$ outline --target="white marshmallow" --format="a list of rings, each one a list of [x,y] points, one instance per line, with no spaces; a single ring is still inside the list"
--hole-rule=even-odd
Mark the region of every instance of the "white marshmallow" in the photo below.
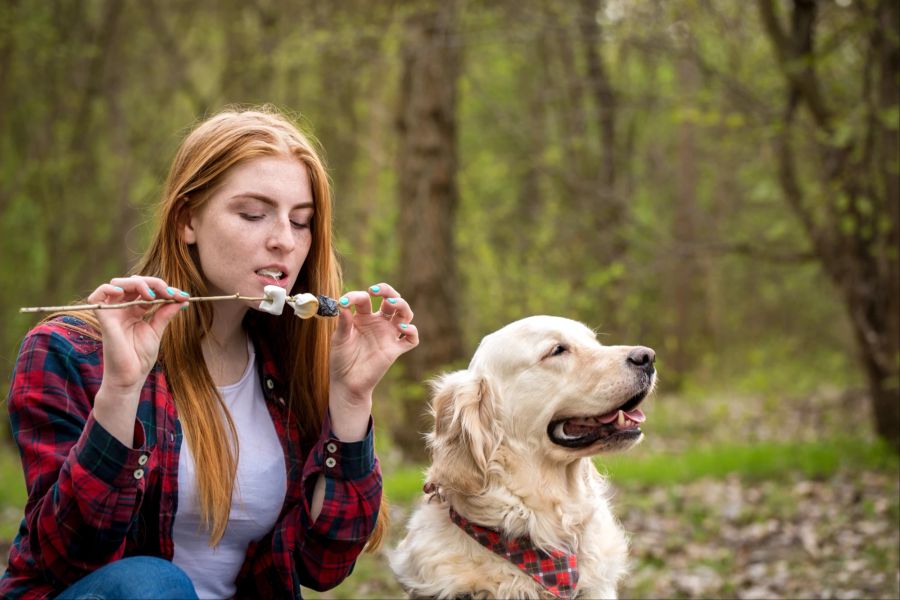
[[[286,297],[286,290],[280,286],[272,285],[268,285],[264,287],[264,293],[267,298],[260,303],[259,310],[276,315],[281,315],[283,311]]]
[[[319,304],[318,298],[312,294],[308,293],[301,293],[287,299],[287,303],[294,309],[296,316],[302,319],[307,319],[316,315],[318,310]]]

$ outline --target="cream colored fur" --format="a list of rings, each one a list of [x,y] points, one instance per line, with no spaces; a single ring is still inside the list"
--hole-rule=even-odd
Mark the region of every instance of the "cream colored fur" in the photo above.
[[[566,549],[577,553],[580,576],[576,594],[581,598],[616,598],[617,581],[626,573],[627,539],[610,510],[606,484],[589,457],[604,450],[620,449],[634,442],[607,449],[602,442],[579,451],[554,444],[546,433],[550,421],[562,417],[601,415],[616,408],[639,391],[638,378],[625,360],[632,347],[600,345],[592,331],[580,323],[558,317],[538,316],[517,321],[484,338],[467,369],[445,375],[433,382],[434,431],[427,436],[433,462],[426,475],[426,488],[432,491],[419,501],[408,524],[407,536],[390,555],[390,565],[400,583],[412,597],[451,598],[468,595],[478,598],[550,598],[549,593],[511,563],[481,546],[448,518],[450,507],[474,523],[504,532],[511,537],[529,536],[538,547]],[[561,343],[567,350],[557,356],[552,350]]]

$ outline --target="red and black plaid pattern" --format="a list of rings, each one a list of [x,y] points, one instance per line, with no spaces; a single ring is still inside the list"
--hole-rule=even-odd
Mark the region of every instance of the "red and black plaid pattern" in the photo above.
[[[568,600],[574,598],[578,580],[577,556],[555,549],[548,552],[536,547],[529,538],[507,539],[499,532],[473,523],[460,515],[451,508],[450,515],[452,521],[483,546],[506,559],[528,575],[557,598]]]
[[[7,398],[12,433],[22,455],[28,498],[24,518],[10,552],[7,571],[0,576],[0,599],[35,600],[54,596],[76,581],[109,562],[128,556],[151,555],[171,560],[174,550],[172,532],[177,500],[177,467],[183,432],[161,366],[154,367],[142,389],[135,427],[134,448],[125,447],[93,419],[90,411],[103,374],[102,343],[73,331],[69,326],[86,327],[85,322],[65,316],[37,326],[24,338]],[[351,572],[356,558],[373,529],[378,513],[382,489],[380,468],[374,454],[372,432],[362,442],[342,443],[332,435],[327,414],[319,439],[312,445],[301,439],[296,420],[283,401],[285,386],[265,340],[254,339],[266,404],[285,453],[288,489],[282,512],[272,531],[250,546],[236,583],[238,598],[300,598],[300,585],[318,589],[333,588]],[[318,474],[325,473],[326,489],[323,509],[313,524],[308,509]]]

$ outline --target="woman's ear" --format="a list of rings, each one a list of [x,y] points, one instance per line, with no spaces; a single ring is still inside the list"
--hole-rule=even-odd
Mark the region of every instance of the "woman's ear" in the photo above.
[[[187,196],[179,197],[180,208],[177,220],[182,240],[186,245],[191,245],[196,243],[195,218],[194,212],[187,205]]]

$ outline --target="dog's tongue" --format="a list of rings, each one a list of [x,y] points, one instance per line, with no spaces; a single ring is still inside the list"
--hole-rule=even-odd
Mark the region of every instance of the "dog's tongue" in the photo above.
[[[640,409],[636,408],[629,411],[622,411],[627,418],[637,423],[643,423],[646,419],[644,414]],[[599,419],[602,423],[607,424],[614,422],[618,419],[618,413],[621,412],[617,409],[607,414],[600,416]]]
[[[576,436],[584,435],[593,431],[600,424],[606,425],[616,423],[616,428],[621,429],[630,428],[645,421],[646,417],[640,409],[636,408],[629,411],[621,411],[618,409],[607,414],[597,417],[575,418],[567,420],[564,427],[564,431],[567,435]],[[619,413],[623,412],[623,421],[619,423]]]

